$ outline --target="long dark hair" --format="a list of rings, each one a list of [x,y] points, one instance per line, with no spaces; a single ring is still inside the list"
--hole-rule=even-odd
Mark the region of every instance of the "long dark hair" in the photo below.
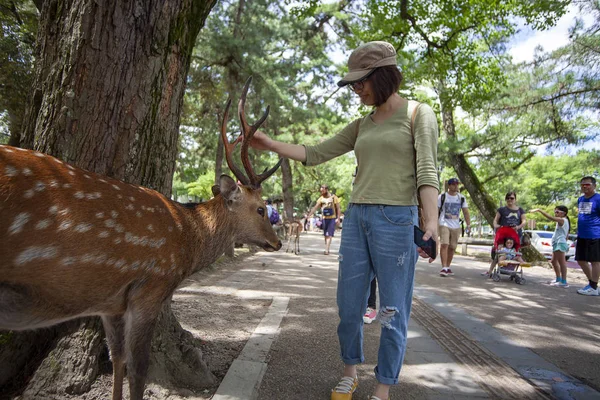
[[[570,231],[571,227],[571,223],[569,218],[567,214],[568,214],[568,209],[567,207],[563,205],[559,205],[554,208],[560,211],[562,211],[565,213],[565,217],[566,217],[569,224],[569,230],[567,231],[567,235]]]

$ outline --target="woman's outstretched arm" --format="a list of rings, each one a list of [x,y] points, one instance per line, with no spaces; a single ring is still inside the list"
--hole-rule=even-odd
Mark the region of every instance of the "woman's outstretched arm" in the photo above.
[[[283,157],[302,162],[306,162],[306,150],[304,146],[300,145],[286,143],[278,141],[272,139],[262,131],[257,131],[250,142],[250,146],[258,150],[265,150],[272,151]]]

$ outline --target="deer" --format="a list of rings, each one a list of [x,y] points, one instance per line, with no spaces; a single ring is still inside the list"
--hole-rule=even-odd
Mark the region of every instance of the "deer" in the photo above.
[[[227,103],[221,126],[221,137],[225,145],[227,163],[239,182],[224,174],[213,188],[214,198],[206,202],[187,206],[176,202],[153,190],[83,170],[41,152],[0,145],[0,329],[17,331],[44,328],[79,317],[101,316],[113,369],[112,400],[121,400],[126,366],[131,400],[142,400],[149,361],[150,346],[154,327],[163,303],[169,299],[179,284],[192,273],[211,264],[235,242],[253,244],[268,252],[278,251],[282,246],[269,221],[261,193],[261,183],[276,171],[283,160],[261,174],[255,174],[248,157],[248,144],[255,132],[268,116],[269,106],[255,125],[247,124],[244,108],[251,79],[247,80],[238,104],[242,133],[230,144],[227,136],[227,122],[231,99]],[[232,152],[240,141],[244,174],[233,162]]]
[[[300,248],[299,244],[300,240],[300,234],[303,229],[303,225],[301,221],[297,220],[292,220],[285,224],[287,229],[287,235],[288,241],[286,249],[286,253],[290,251],[290,245],[293,240],[293,245],[292,252],[297,255],[300,253]]]

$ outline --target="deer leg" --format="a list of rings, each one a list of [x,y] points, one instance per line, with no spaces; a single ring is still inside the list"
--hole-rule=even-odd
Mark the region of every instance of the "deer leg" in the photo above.
[[[286,253],[289,251],[292,238],[291,233],[288,231],[291,230],[291,224],[287,231],[286,229],[287,242]]]
[[[122,391],[125,368],[124,337],[124,326],[123,315],[116,316],[102,316],[102,320],[113,368],[113,385],[112,400],[122,400],[123,394],[123,389]]]
[[[130,394],[130,400],[143,400],[143,396],[147,371],[148,371],[151,342],[155,325],[159,310],[151,310],[138,308],[129,306],[125,316],[125,334],[127,357],[127,374],[129,382]]]

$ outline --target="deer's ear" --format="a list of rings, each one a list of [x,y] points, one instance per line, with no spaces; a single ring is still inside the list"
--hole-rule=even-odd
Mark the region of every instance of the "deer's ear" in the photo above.
[[[228,204],[232,201],[235,201],[241,191],[237,184],[232,178],[227,175],[221,175],[218,186],[221,194],[223,198],[227,200]]]
[[[219,185],[213,185],[211,188],[212,193],[215,197],[220,194],[220,189]]]

